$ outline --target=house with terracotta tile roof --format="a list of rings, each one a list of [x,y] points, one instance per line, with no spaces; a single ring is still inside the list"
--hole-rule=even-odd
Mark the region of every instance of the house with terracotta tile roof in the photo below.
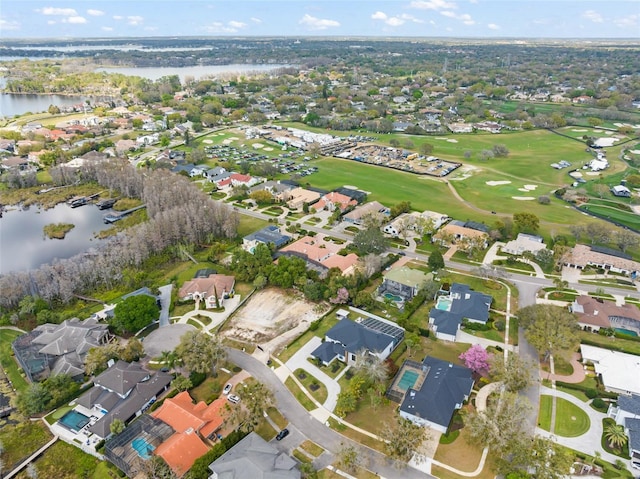
[[[302,188],[298,187],[291,190],[287,191],[283,193],[283,201],[285,201],[287,205],[290,209],[302,209],[305,203],[312,204],[320,199],[321,195],[318,192],[309,190]]]
[[[279,255],[296,256],[305,260],[311,268],[316,269],[321,275],[325,274],[330,268],[337,267],[346,275],[353,274],[359,257],[353,253],[343,256],[337,253],[344,248],[344,244],[337,244],[326,240],[324,235],[319,234],[314,237],[306,236],[284,247],[279,250]]]
[[[334,191],[322,196],[319,201],[311,207],[317,211],[327,210],[332,212],[338,209],[342,212],[346,211],[350,207],[354,207],[358,204],[357,201],[351,198],[350,197]]]
[[[179,291],[179,296],[181,300],[205,300],[206,309],[222,307],[225,300],[230,298],[234,293],[235,278],[231,276],[219,274],[211,274],[205,278],[195,278],[185,282]]]
[[[184,391],[176,396],[165,400],[161,407],[151,414],[154,418],[159,419],[173,428],[175,433],[155,449],[154,453],[163,458],[176,475],[180,477],[189,470],[195,461],[209,450],[206,440],[212,438],[224,423],[223,412],[227,402],[224,397],[219,398],[208,405],[202,401],[195,405],[188,392]]]
[[[623,305],[618,305],[614,302],[604,300],[599,298],[595,298],[585,295],[581,295],[575,299],[573,303],[569,306],[569,310],[577,316],[579,325],[583,328],[587,328],[594,331],[598,331],[602,328],[612,328],[623,329],[634,332],[640,336],[640,310],[637,306],[628,303]]]
[[[620,251],[602,247],[577,244],[574,248],[567,253],[563,259],[563,262],[565,266],[583,269],[588,266],[593,266],[614,272],[627,274],[632,276],[640,271],[640,263],[636,261],[632,260],[631,256]]]
[[[432,242],[447,246],[456,245],[460,250],[465,251],[477,247],[484,250],[488,245],[489,237],[486,231],[472,227],[476,224],[469,225],[470,222],[465,223],[460,221],[451,221],[439,230],[433,237]]]

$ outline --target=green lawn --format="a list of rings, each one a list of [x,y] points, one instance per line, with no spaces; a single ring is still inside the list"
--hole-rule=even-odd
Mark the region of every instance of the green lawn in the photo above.
[[[7,329],[0,329],[0,363],[7,376],[17,391],[20,392],[27,388],[28,384],[22,375],[17,363],[14,358],[11,346],[12,341],[24,333],[22,333]]]
[[[588,416],[583,410],[567,400],[560,398],[556,398],[556,412],[555,433],[560,436],[567,437],[577,437],[587,432],[590,427],[590,420]]]
[[[593,205],[589,203],[580,207],[581,209],[611,220],[634,229],[640,229],[640,215],[636,215],[635,213],[623,211],[617,208],[600,205]]]
[[[269,224],[266,220],[264,220],[246,215],[240,213],[239,218],[239,224],[237,230],[237,236],[241,238],[247,235],[265,227]]]
[[[540,400],[540,406],[538,420],[538,427],[546,431],[550,431],[553,396],[541,395]]]
[[[285,382],[285,385],[294,396],[299,403],[309,411],[317,409],[317,406],[315,405],[295,382],[291,377],[288,377]]]
[[[196,402],[203,401],[208,404],[218,398],[225,384],[230,379],[231,375],[219,369],[218,370],[218,378],[208,377],[198,386],[189,390],[189,393]]]
[[[326,401],[328,394],[326,387],[323,383],[319,381],[308,372],[302,369],[296,369],[294,373],[296,377],[313,397],[318,403],[322,404]],[[312,385],[315,387],[317,386],[317,389],[313,390]]]
[[[640,355],[640,341],[636,341],[612,337],[603,336],[599,334],[582,331],[579,331],[579,337],[584,340],[587,340],[597,346],[609,349],[613,349],[631,354]]]

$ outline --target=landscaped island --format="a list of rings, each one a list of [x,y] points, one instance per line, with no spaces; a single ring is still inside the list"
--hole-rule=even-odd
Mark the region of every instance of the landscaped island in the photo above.
[[[67,233],[72,230],[75,226],[74,224],[64,223],[52,223],[54,224],[45,225],[43,229],[44,233],[48,238],[53,239],[64,239]]]

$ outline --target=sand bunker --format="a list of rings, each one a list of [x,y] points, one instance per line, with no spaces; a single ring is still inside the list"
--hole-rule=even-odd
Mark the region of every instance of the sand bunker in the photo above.
[[[511,184],[511,181],[503,180],[501,181],[488,181],[485,183],[489,186],[498,186],[502,185]]]
[[[583,176],[581,172],[575,171],[571,172],[570,171],[569,176],[570,176],[574,178],[581,178]]]
[[[595,145],[602,147],[609,147],[613,146],[615,142],[619,141],[619,139],[617,138],[599,138],[595,141]]]
[[[228,145],[232,143],[233,141],[232,139],[228,138],[229,139],[224,139],[222,142],[223,145]]]
[[[573,129],[570,131],[577,132],[586,132],[589,130],[585,129]]]
[[[447,142],[454,143],[458,143],[458,140],[454,139],[447,139]]]
[[[600,172],[596,172],[590,171],[592,172],[587,172],[586,175],[591,176],[598,176],[602,173]]]
[[[524,197],[526,196],[519,197],[515,197],[515,196],[511,199],[522,201],[530,201],[536,199],[533,197]]]
[[[255,143],[252,145],[254,149],[260,149],[264,148],[264,145],[260,143]]]
[[[205,139],[201,141],[203,142],[202,143],[208,144],[212,144],[214,142],[210,139]]]
[[[269,147],[264,147],[264,151],[273,151],[273,148]]]
[[[629,150],[630,153],[635,154],[640,154],[640,150]]]
[[[528,191],[532,191],[536,189],[537,189],[538,185],[533,185],[527,184],[523,186],[524,189]]]

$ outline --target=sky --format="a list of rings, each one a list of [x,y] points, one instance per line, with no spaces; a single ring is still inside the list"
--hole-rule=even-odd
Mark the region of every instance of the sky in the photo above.
[[[640,38],[640,0],[343,0],[112,0],[104,1],[78,0],[72,1],[0,0],[0,40],[12,38],[57,38],[187,36],[246,37],[281,36],[295,37],[316,36],[340,37],[351,36],[384,37],[499,37],[548,38]]]

